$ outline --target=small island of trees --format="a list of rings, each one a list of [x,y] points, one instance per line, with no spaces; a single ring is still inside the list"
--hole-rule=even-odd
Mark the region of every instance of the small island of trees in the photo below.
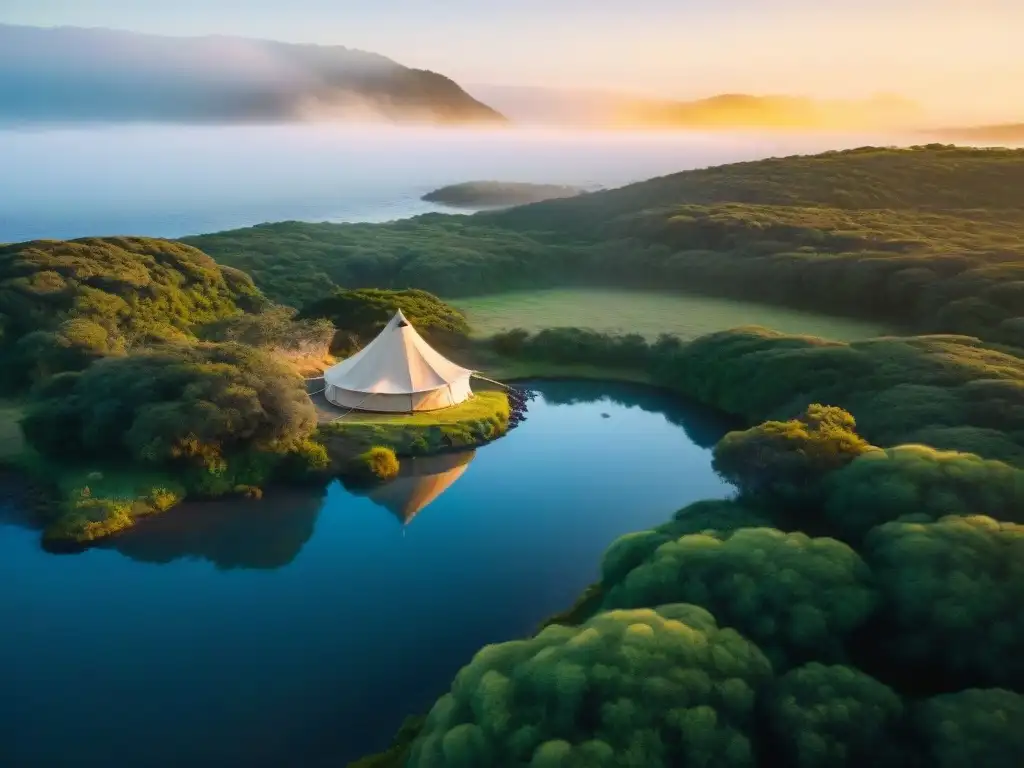
[[[491,181],[471,181],[438,188],[422,196],[422,200],[456,208],[482,209],[511,207],[550,200],[577,196],[585,192],[582,188],[565,185]]]

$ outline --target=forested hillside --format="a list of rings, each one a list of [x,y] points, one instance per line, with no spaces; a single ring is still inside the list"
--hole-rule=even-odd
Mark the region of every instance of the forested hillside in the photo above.
[[[935,145],[907,150],[871,148],[737,164],[676,174],[614,190],[467,217],[432,215],[384,225],[279,223],[185,239],[223,263],[247,270],[270,297],[299,307],[337,287],[422,288],[447,297],[522,288],[588,284],[681,289],[782,303],[786,305],[893,321],[924,331],[966,333],[1024,346],[1024,150],[979,150]]]
[[[224,36],[178,37],[96,28],[19,26],[0,24],[0,117],[20,122],[153,121],[211,123],[279,122],[378,118],[391,121],[448,124],[472,123],[501,124],[505,118],[464,91],[457,83],[437,72],[407,67],[381,55],[335,45],[298,44]]]
[[[11,389],[58,372],[83,369],[94,359],[110,355],[123,355],[133,348],[161,342],[189,340],[198,326],[245,311],[257,311],[267,303],[248,276],[234,269],[220,266],[208,256],[191,247],[170,241],[145,238],[111,237],[64,241],[38,241],[0,246],[0,359],[4,388]]]

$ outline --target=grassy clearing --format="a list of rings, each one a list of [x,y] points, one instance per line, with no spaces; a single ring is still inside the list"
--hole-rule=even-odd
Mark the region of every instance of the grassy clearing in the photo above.
[[[34,479],[44,489],[35,513],[39,524],[45,527],[44,540],[55,546],[73,546],[85,544],[129,527],[140,517],[166,510],[184,497],[184,488],[165,472],[145,470],[136,466],[118,466],[103,462],[55,462],[47,460],[26,444],[19,422],[24,410],[22,402],[0,400],[0,461]]]
[[[128,465],[114,465],[102,462],[86,463],[51,462],[29,448],[14,456],[8,457],[10,463],[19,467],[29,476],[49,489],[46,493],[49,501],[38,509],[38,522],[44,527],[43,539],[49,546],[74,549],[130,527],[141,517],[165,511],[180,502],[185,496],[184,486],[167,473]]]
[[[507,410],[507,401],[501,393],[489,391],[478,391],[470,399],[456,406],[436,411],[417,412],[410,414],[399,413],[391,414],[373,413],[354,411],[342,419],[342,423],[383,424],[415,427],[434,426],[448,426],[491,417],[503,405]]]
[[[573,326],[611,334],[637,333],[651,340],[663,333],[675,334],[684,339],[691,339],[714,332],[747,325],[758,325],[787,333],[813,335],[842,341],[864,339],[891,333],[894,329],[883,324],[854,319],[833,317],[802,311],[738,300],[685,294],[603,289],[554,289],[497,294],[456,300],[455,305],[466,313],[476,336],[483,337],[516,328],[535,332],[545,328]]]
[[[508,399],[503,392],[484,391],[475,393],[473,398],[457,406],[440,411],[409,414],[383,414],[353,413],[339,421],[321,425],[315,438],[325,445],[333,461],[343,461],[376,446],[391,448],[398,456],[426,455],[450,448],[463,448],[472,447],[499,437],[507,430],[510,412]]]

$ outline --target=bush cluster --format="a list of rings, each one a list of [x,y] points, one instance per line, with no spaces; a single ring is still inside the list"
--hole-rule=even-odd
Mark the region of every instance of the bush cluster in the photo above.
[[[115,237],[60,241],[38,241],[0,246],[0,384],[13,391],[60,372],[80,370],[96,359],[112,355],[123,355],[147,343],[190,340],[197,326],[265,307],[266,302],[245,273],[216,264],[208,255],[181,243],[157,239]]]
[[[194,344],[156,348],[124,357],[100,360],[82,372],[61,374],[40,385],[22,424],[29,443],[49,456],[74,459],[98,456],[121,457],[148,464],[182,463],[212,470],[222,467],[228,457],[250,449],[284,453],[310,436],[316,425],[316,415],[300,377],[269,354],[237,344]]]

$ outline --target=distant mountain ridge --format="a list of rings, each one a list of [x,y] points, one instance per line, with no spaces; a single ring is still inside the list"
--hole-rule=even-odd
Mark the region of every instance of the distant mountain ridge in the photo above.
[[[920,123],[923,112],[917,104],[897,96],[885,95],[859,100],[819,99],[808,97],[779,95],[722,94],[695,100],[675,100],[594,90],[517,86],[471,85],[467,89],[514,120],[528,123],[621,128],[679,128],[702,129],[729,128],[768,128],[819,129],[881,127],[904,127]]]
[[[455,81],[435,72],[409,68],[378,54],[340,47],[296,44],[231,37],[172,37],[111,30],[68,27],[42,28],[0,24],[0,119],[19,121],[96,121],[271,122],[305,120],[382,119],[395,122],[460,123],[503,123],[503,115],[469,95]]]
[[[946,140],[978,142],[1006,142],[1017,143],[1024,142],[1024,123],[1009,123],[1005,124],[986,125],[963,127],[942,128],[928,131],[929,134]]]

